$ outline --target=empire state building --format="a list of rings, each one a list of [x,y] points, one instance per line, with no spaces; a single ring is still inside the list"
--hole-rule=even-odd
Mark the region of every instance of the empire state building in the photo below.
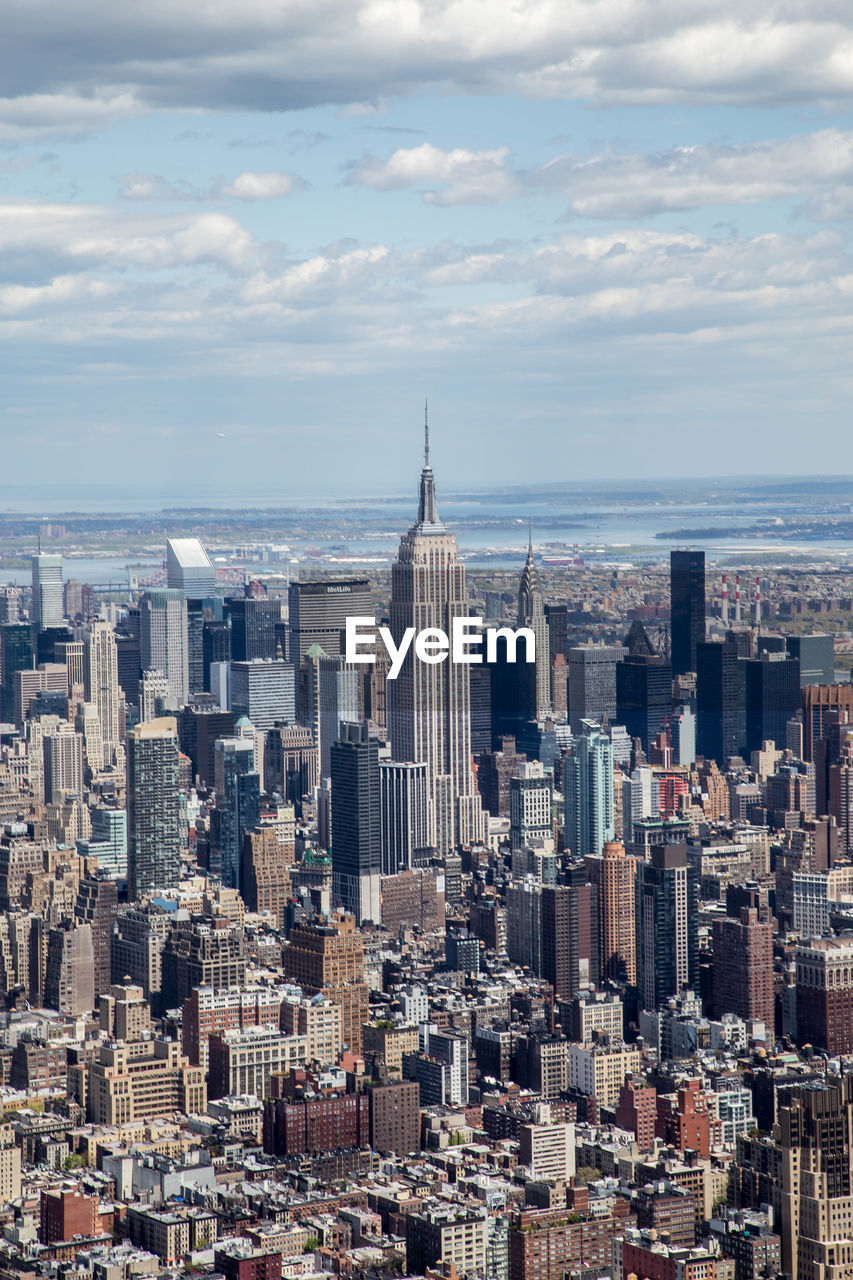
[[[417,659],[410,648],[398,678],[388,684],[388,713],[392,755],[395,761],[427,763],[429,842],[442,855],[483,838],[484,817],[473,774],[471,758],[470,681],[468,664],[451,662],[450,656],[440,663],[429,664]],[[398,645],[407,627],[414,627],[416,632],[436,627],[451,635],[453,618],[469,616],[464,565],[459,560],[456,540],[439,519],[433,471],[430,465],[428,428],[425,424],[425,446],[417,521],[402,538],[391,578],[390,629]]]

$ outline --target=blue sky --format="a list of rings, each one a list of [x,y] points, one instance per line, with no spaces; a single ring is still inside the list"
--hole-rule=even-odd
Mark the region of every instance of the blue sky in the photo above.
[[[324,0],[320,3],[156,0],[136,12],[95,0],[9,0],[0,60],[0,322],[0,483],[185,485],[190,498],[235,487],[335,493],[399,490],[412,484],[423,398],[430,397],[435,463],[445,487],[632,476],[852,471],[850,437],[853,168],[853,15],[835,0],[728,4],[686,0]]]

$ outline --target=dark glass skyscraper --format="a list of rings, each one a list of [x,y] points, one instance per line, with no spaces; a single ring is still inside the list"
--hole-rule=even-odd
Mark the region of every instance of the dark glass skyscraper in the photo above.
[[[634,621],[624,642],[628,654],[616,667],[616,721],[624,725],[630,737],[640,739],[645,751],[649,751],[649,744],[660,732],[672,709],[672,669],[662,656],[656,653],[641,623]]]
[[[215,772],[216,806],[211,812],[211,871],[220,875],[225,886],[242,889],[242,849],[245,832],[253,831],[260,821],[260,780],[254,766],[254,743],[252,738],[222,738],[215,742]]]
[[[12,724],[15,719],[15,672],[22,670],[30,670],[33,665],[32,631],[26,623],[11,622],[0,625],[0,723]]]
[[[231,655],[234,661],[271,660],[276,657],[276,623],[281,621],[281,601],[277,599],[258,599],[251,597],[240,597],[225,601],[225,609],[231,622]]]
[[[381,867],[381,809],[378,740],[370,735],[367,722],[341,724],[341,738],[332,745],[330,753],[332,793],[332,840],[333,892],[345,909],[355,915],[358,925],[368,920],[380,923],[379,879]]]
[[[721,766],[727,757],[741,754],[745,744],[744,695],[744,665],[739,657],[737,642],[727,640],[723,642],[700,642],[697,646],[696,672],[697,676],[696,692],[697,704],[696,749],[698,754],[717,761]]]
[[[785,748],[787,722],[795,715],[801,706],[800,665],[796,659],[780,654],[764,654],[758,658],[744,660],[745,678],[746,746],[748,751],[760,749],[763,740],[773,740],[778,748]]]
[[[688,551],[672,550],[670,556],[671,611],[671,652],[673,675],[680,675],[697,669],[697,645],[705,639],[706,604],[705,599],[705,553],[700,551]]]

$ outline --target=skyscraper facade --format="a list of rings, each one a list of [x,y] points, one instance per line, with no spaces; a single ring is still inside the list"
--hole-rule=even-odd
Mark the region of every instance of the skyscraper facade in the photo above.
[[[30,670],[33,665],[33,649],[31,629],[26,623],[9,622],[0,625],[0,723],[12,724],[15,720],[15,672]]]
[[[596,722],[582,721],[569,753],[564,760],[565,816],[566,842],[574,858],[580,860],[590,855],[600,856],[606,843],[614,839],[613,761],[611,741]]]
[[[470,686],[468,665],[448,660],[433,665],[417,660],[410,649],[398,677],[389,684],[389,726],[393,759],[400,761],[427,762],[429,797],[429,842],[442,854],[451,853],[458,844],[466,845],[483,838],[483,813],[472,770],[470,730]],[[416,633],[432,627],[451,635],[453,617],[469,616],[464,565],[460,561],[455,538],[440,521],[427,433],[417,520],[403,538],[392,570],[390,628],[398,646],[406,629],[414,626]]]
[[[587,875],[598,891],[599,931],[599,971],[602,979],[636,985],[635,897],[637,869],[640,864],[637,858],[627,855],[623,843],[612,841],[604,845],[601,857],[586,858]]]
[[[616,666],[616,720],[624,725],[630,738],[639,738],[646,752],[669,718],[672,710],[672,667],[653,648],[641,623],[634,622],[625,639],[626,657]]]
[[[696,749],[699,754],[718,762],[721,766],[727,758],[737,755],[745,748],[745,725],[743,689],[744,673],[736,642],[728,639],[722,642],[700,641],[696,649]]]
[[[761,919],[756,908],[742,907],[739,919],[728,916],[713,920],[713,1004],[715,1016],[720,1017],[727,1013],[733,1013],[747,1020],[763,1020],[767,1033],[767,1044],[773,1046],[775,1029],[773,965],[773,927],[769,918]]]
[[[535,681],[534,710],[534,719],[541,720],[547,718],[550,711],[550,661],[548,627],[534,559],[531,534],[529,542],[527,558],[520,582],[518,594],[518,626],[532,629],[535,639],[535,662],[532,671],[527,663],[525,667]]]
[[[358,924],[369,920],[378,924],[380,920],[381,827],[378,740],[370,734],[367,722],[342,724],[340,739],[332,745],[330,754],[331,778],[333,895],[346,911],[354,915]]]
[[[32,624],[35,633],[52,626],[61,626],[63,619],[62,568],[62,557],[58,555],[40,553],[32,558]]]
[[[124,713],[124,699],[118,681],[117,647],[112,626],[106,621],[92,620],[85,643],[84,686],[86,700],[96,705],[101,728],[104,763],[112,765],[120,741],[120,734]]]
[[[688,671],[696,671],[697,645],[705,639],[706,613],[705,586],[705,552],[674,550],[670,554],[671,616],[671,643],[672,667],[674,675],[681,675]]]
[[[684,988],[693,987],[698,977],[698,956],[696,887],[688,868],[686,848],[683,844],[668,844],[650,848],[650,860],[638,867],[636,906],[636,944],[637,982],[641,1009],[657,1010],[663,1002],[680,994]]]
[[[176,720],[172,717],[164,717],[138,725],[127,737],[128,857],[129,892],[131,899],[175,888],[180,878],[181,840],[179,792],[179,752]]]
[[[178,710],[188,701],[189,687],[187,610],[185,597],[181,590],[167,589],[145,591],[140,600],[140,638],[141,664],[143,671],[154,670],[162,672],[168,683],[170,707]]]
[[[329,658],[343,654],[346,620],[348,616],[372,616],[371,585],[368,579],[354,578],[329,581],[308,581],[291,583],[288,594],[289,612],[289,657],[298,671],[311,645],[319,644]]]
[[[616,679],[617,664],[625,658],[626,651],[623,645],[584,644],[570,648],[568,658],[568,707],[572,731],[579,734],[583,720],[594,721],[601,725],[615,723],[617,714]]]
[[[427,864],[429,860],[427,803],[428,789],[426,763],[379,761],[381,827],[381,871],[384,876]]]
[[[180,590],[188,597],[201,598],[212,595],[215,590],[215,571],[208,554],[200,539],[193,537],[167,539],[166,550],[167,587]]]
[[[745,711],[746,727],[745,744],[748,751],[758,750],[764,740],[772,740],[780,749],[785,747],[787,722],[794,716],[801,704],[801,693],[798,661],[783,654],[762,653],[760,657],[744,660],[745,676]]]
[[[211,871],[221,876],[223,885],[242,890],[243,846],[245,834],[254,830],[260,820],[260,780],[255,768],[253,739],[231,737],[216,740],[214,748],[216,805],[211,814]]]

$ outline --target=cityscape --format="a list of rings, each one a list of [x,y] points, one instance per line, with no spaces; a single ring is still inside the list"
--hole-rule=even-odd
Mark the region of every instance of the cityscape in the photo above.
[[[831,0],[32,0],[0,3],[0,1280],[853,1280],[853,452],[851,445],[853,250],[853,6]]]
[[[513,1280],[747,1280],[840,1276],[853,1266],[853,1075],[853,578],[841,547],[791,551],[777,523],[760,553],[727,530],[693,536],[693,547],[598,543],[592,527],[576,543],[536,545],[532,522],[488,557],[459,514],[447,522],[426,428],[419,482],[392,559],[354,557],[346,535],[328,557],[321,537],[298,547],[259,536],[231,544],[229,531],[190,533],[193,513],[160,513],[135,539],[104,517],[7,515],[0,607],[0,1173],[4,1276],[119,1278],[202,1273],[233,1280],[335,1275]],[[177,523],[154,556],[152,528]]]

